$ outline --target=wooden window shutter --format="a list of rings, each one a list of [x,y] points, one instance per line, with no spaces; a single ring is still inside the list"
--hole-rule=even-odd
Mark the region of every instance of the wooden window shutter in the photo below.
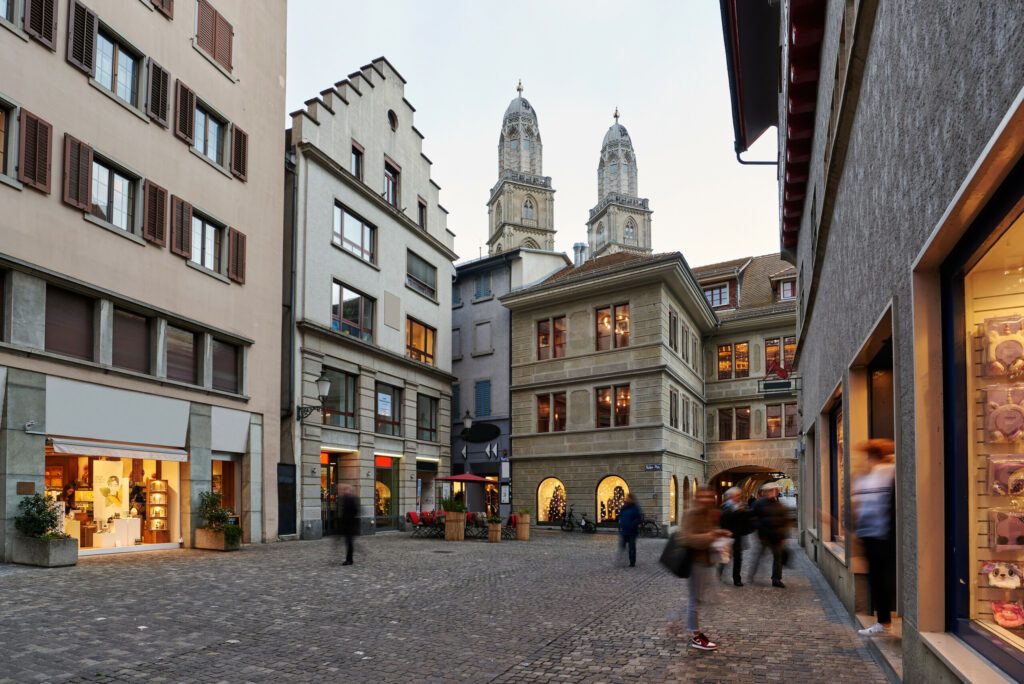
[[[194,132],[196,97],[194,92],[177,79],[176,84],[176,104],[175,135],[191,145],[194,141]]]
[[[248,153],[247,149],[248,141],[248,137],[246,133],[236,125],[232,125],[231,173],[243,181],[247,180],[247,159]]]
[[[145,109],[150,118],[166,128],[169,124],[169,73],[153,60],[148,59],[148,91]]]
[[[144,183],[143,236],[145,240],[162,247],[166,245],[167,207],[168,194],[166,189],[147,179]],[[189,236],[191,231],[189,226]]]
[[[233,44],[233,27],[220,13],[216,13],[216,20],[215,47],[214,59],[230,72],[232,70]]]
[[[98,28],[98,17],[94,12],[77,0],[73,0],[69,5],[69,16],[66,57],[66,61],[90,76],[95,75],[95,61],[96,39]]]
[[[64,166],[63,201],[70,206],[86,211],[91,208],[93,150],[90,146],[65,133],[64,157],[63,162]]]
[[[211,4],[206,0],[199,0],[197,12],[196,40],[199,47],[204,50],[211,56],[215,56],[216,46],[216,35],[217,13]]]
[[[174,0],[151,0],[154,7],[169,19],[173,19],[174,7]]]
[[[48,194],[50,190],[50,160],[52,144],[52,125],[22,108],[20,118],[20,125],[18,165],[18,178],[22,183]]]
[[[232,280],[241,284],[245,283],[246,259],[246,235],[232,228],[228,228],[229,246],[228,277]]]
[[[57,0],[25,0],[23,26],[26,33],[39,42],[52,50],[56,51],[57,17]]]
[[[192,257],[191,235],[192,213],[192,206],[177,196],[171,196],[172,207],[171,228],[171,242],[170,246],[171,252],[187,259]]]

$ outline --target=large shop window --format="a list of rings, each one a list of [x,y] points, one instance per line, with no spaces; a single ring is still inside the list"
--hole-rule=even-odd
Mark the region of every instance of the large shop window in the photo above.
[[[622,507],[625,503],[625,497],[629,492],[629,488],[625,480],[617,476],[609,476],[602,479],[597,488],[596,504],[597,518],[597,523],[615,523]]]
[[[669,523],[672,524],[677,524],[678,504],[678,481],[676,476],[672,474],[670,481],[670,500]]]
[[[840,402],[829,415],[829,433],[830,467],[829,471],[831,534],[831,540],[841,543],[845,540],[844,519],[845,504],[846,498],[845,473],[846,465],[844,439],[844,416]]]
[[[401,436],[401,421],[402,389],[381,383],[376,384],[375,432],[395,436]]]
[[[352,429],[357,428],[357,402],[358,380],[357,376],[328,368],[322,369],[330,381],[330,390],[324,401],[323,424]]]
[[[952,630],[1010,674],[1024,672],[1024,588],[1020,570],[1024,565],[1024,297],[1024,215],[1019,212],[1024,183],[1024,163],[1020,163],[943,267],[946,318],[944,338],[947,383],[946,424],[951,433],[947,440],[947,499],[952,503],[947,520],[950,550],[948,619]]]
[[[566,492],[564,484],[558,478],[550,477],[543,480],[538,487],[537,500],[538,523],[558,523],[563,519],[566,511]]]
[[[621,304],[596,310],[596,350],[601,351],[616,348],[628,347],[630,339],[630,308],[628,304]]]
[[[398,524],[399,496],[399,459],[393,457],[377,455],[375,461],[374,512],[377,530],[395,529]]]
[[[45,325],[45,350],[92,361],[94,357],[94,330],[95,302],[89,298],[70,291],[47,285],[46,290]]]

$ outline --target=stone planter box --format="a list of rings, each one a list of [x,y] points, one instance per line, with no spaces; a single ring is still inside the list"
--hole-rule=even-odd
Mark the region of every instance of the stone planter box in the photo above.
[[[12,559],[14,563],[48,568],[57,567],[73,566],[77,564],[78,556],[78,540],[72,538],[47,540],[25,537],[18,535],[14,540]]]
[[[488,523],[488,543],[500,543],[501,539],[502,528],[501,523]]]
[[[232,545],[228,545],[223,531],[216,531],[204,528],[198,528],[195,530],[194,547],[199,549],[223,551],[235,551],[240,549],[240,541]]]
[[[463,541],[465,537],[465,530],[466,512],[445,512],[445,541]]]
[[[528,541],[530,534],[530,514],[516,514],[516,537],[517,541]]]

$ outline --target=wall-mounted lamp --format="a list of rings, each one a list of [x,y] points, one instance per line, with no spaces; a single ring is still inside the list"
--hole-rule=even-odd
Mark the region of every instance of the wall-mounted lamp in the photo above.
[[[326,371],[322,371],[316,382],[318,397],[320,402],[320,406],[308,406],[298,405],[296,411],[296,417],[299,422],[307,418],[313,413],[319,411],[324,412],[324,402],[330,391],[331,381],[326,375]]]

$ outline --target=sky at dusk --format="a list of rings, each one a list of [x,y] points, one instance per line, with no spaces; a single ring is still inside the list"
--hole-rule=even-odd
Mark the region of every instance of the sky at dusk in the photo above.
[[[597,165],[602,140],[617,106],[637,155],[639,195],[650,199],[654,251],[682,251],[692,266],[779,250],[775,166],[742,166],[736,162],[719,5],[711,0],[636,0],[630,3],[587,0],[521,0],[512,4],[480,0],[394,0],[387,2],[354,2],[347,0],[293,0],[289,2],[287,102],[288,112],[378,56],[386,56],[407,81],[406,97],[416,109],[414,125],[425,135],[423,151],[433,162],[432,177],[441,186],[440,203],[447,209],[459,259],[477,258],[487,239],[487,200],[497,175],[497,143],[502,117],[522,78],[525,96],[537,111],[544,150],[544,171],[555,187],[556,248],[571,255],[573,242],[585,241],[588,212],[597,202]],[[752,159],[774,159],[775,143],[773,128],[744,157]]]

